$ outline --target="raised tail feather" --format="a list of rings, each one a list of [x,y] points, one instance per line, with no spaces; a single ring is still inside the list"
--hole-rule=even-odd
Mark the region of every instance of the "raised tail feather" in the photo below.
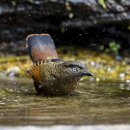
[[[54,42],[53,41],[53,40],[49,34],[32,34],[28,36],[27,36],[26,40],[27,42],[27,46],[29,53],[30,57],[34,63],[35,62],[40,61],[48,59],[58,59],[58,58]]]

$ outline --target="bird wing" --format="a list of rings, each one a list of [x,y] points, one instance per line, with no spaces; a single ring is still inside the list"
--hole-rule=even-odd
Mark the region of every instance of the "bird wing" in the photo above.
[[[41,78],[40,74],[41,70],[41,66],[43,61],[39,61],[41,62],[37,62],[32,65],[32,67],[26,72],[35,80],[33,81],[37,81],[39,83]]]
[[[57,53],[54,42],[50,35],[48,34],[32,34],[28,36],[27,35],[26,42],[27,40],[27,45],[26,43],[29,53],[29,54],[33,62],[42,61],[46,60],[47,59],[58,59]]]

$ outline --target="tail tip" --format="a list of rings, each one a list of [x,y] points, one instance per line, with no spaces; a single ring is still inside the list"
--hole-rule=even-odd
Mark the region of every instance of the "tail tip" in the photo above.
[[[47,33],[43,33],[41,34],[31,34],[26,37],[26,41],[28,41],[29,38],[35,36],[51,36]]]

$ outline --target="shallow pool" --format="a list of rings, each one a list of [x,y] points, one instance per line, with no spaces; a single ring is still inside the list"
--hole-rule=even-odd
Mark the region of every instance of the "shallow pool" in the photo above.
[[[87,81],[81,81],[77,90],[80,94],[77,96],[53,97],[38,96],[35,92],[32,82],[32,80],[28,79],[16,79],[12,80],[6,79],[1,79],[0,82],[0,121],[1,129],[6,130],[2,126],[41,126],[50,126],[61,125],[65,126],[67,125],[80,127],[78,126],[103,125],[126,124],[130,124],[130,87],[128,83],[116,82],[101,82],[99,83]]]

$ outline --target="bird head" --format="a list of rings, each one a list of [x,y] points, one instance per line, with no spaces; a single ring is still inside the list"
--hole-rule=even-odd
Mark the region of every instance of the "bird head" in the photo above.
[[[84,76],[94,76],[89,72],[88,71],[85,65],[79,62],[67,61],[68,62],[64,62],[63,65],[64,65],[64,69],[63,73],[65,73],[66,77],[68,74],[69,77],[78,78],[79,79],[83,77]]]

